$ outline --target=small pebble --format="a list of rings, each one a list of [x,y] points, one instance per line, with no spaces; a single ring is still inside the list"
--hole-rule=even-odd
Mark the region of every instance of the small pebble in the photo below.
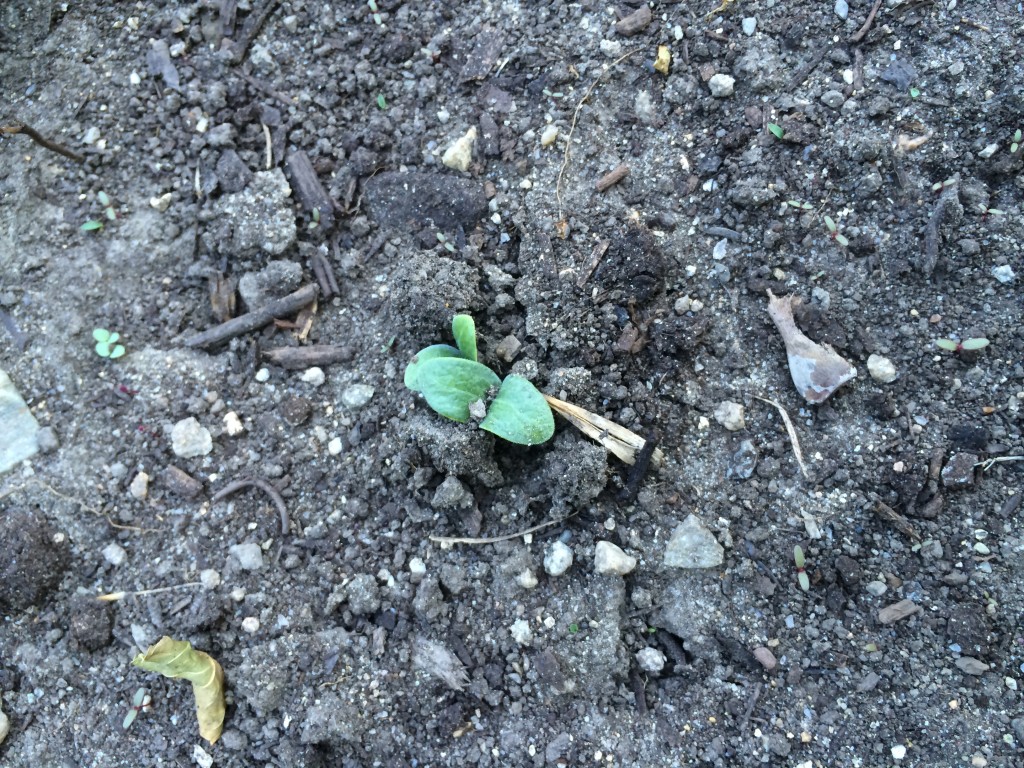
[[[895,367],[890,359],[876,354],[871,354],[867,361],[867,366],[869,373],[873,379],[881,383],[890,383],[896,379],[898,374]]]
[[[419,581],[426,574],[426,566],[423,560],[418,557],[414,557],[409,562],[408,567],[414,583]]]
[[[905,758],[907,750],[905,746],[901,745],[896,745],[891,748],[891,752],[893,759],[897,760],[901,760]]]
[[[1017,680],[1011,677],[1007,676],[1004,679],[1004,683],[1009,690],[1016,691],[1018,690],[1018,685]]]
[[[120,566],[126,561],[127,557],[126,550],[116,543],[109,543],[102,551],[103,556],[107,562],[114,566]]]
[[[144,500],[148,494],[148,486],[150,478],[146,472],[139,472],[133,479],[129,487],[130,494],[137,500]]]
[[[999,145],[995,143],[990,143],[977,154],[983,159],[988,159],[992,157],[999,149]]]
[[[659,649],[647,647],[637,652],[636,657],[640,669],[650,674],[660,674],[664,668],[666,661],[666,657]]]
[[[346,388],[342,393],[341,398],[343,405],[348,408],[354,410],[358,409],[366,405],[371,399],[375,392],[374,387],[364,384],[354,384]]]
[[[192,750],[192,757],[198,768],[212,768],[214,761],[213,757],[199,745],[195,743]]]
[[[240,567],[244,570],[258,570],[263,568],[264,563],[262,550],[258,544],[254,543],[245,543],[229,546],[229,553],[238,561]]]
[[[521,645],[529,645],[533,638],[531,629],[528,621],[524,619],[519,619],[514,622],[510,628],[510,632],[514,640]]]
[[[830,89],[824,92],[821,97],[822,103],[833,109],[837,109],[842,106],[845,101],[844,95],[839,91]]]
[[[325,375],[322,369],[318,367],[311,367],[303,372],[301,376],[302,381],[311,385],[314,387],[319,387],[325,383]]]
[[[628,555],[616,545],[607,541],[598,541],[595,550],[595,570],[600,574],[608,574],[625,575],[634,570],[637,564],[636,558]]]
[[[992,274],[1000,283],[1005,284],[1013,282],[1016,276],[1014,270],[1008,265],[996,266],[991,270]]]
[[[756,30],[757,22],[756,17],[745,17],[741,23],[742,32],[747,36],[752,36]]]
[[[759,646],[752,651],[754,658],[763,666],[766,671],[773,671],[777,666],[778,662],[771,650],[763,646]]]
[[[241,434],[244,430],[244,428],[239,417],[234,411],[229,411],[223,418],[223,425],[227,435],[233,437]]]
[[[571,548],[561,541],[555,541],[550,547],[544,557],[544,568],[546,573],[552,576],[558,576],[562,575],[571,567],[573,560],[573,552]]]
[[[690,513],[685,520],[676,527],[665,549],[664,566],[688,569],[707,568],[720,566],[724,559],[724,549],[711,532],[696,515]]]
[[[328,442],[328,451],[330,455],[335,456],[339,455],[342,451],[342,442],[339,437],[335,437]]]
[[[525,589],[532,589],[536,587],[538,583],[537,575],[530,569],[526,569],[517,576],[517,583]]]
[[[969,656],[962,656],[954,662],[960,670],[967,674],[975,676],[979,676],[990,669],[990,666],[976,658]]]
[[[841,19],[845,21],[848,18],[849,8],[847,0],[836,0],[834,8],[835,14]]]
[[[170,205],[173,199],[173,194],[169,192],[159,196],[151,197],[149,203],[151,207],[159,212],[165,212]]]
[[[254,377],[257,382],[263,383],[269,380],[270,376],[270,371],[265,367],[257,371]]]
[[[6,738],[10,730],[10,722],[8,716],[3,711],[1,706],[0,709],[0,744],[2,744]]]
[[[547,147],[554,143],[559,133],[558,127],[554,125],[548,125],[541,134],[540,141],[542,146]]]
[[[259,630],[260,622],[258,618],[254,617],[247,617],[242,620],[241,625],[242,630],[250,634],[254,634]]]
[[[221,577],[219,573],[216,569],[204,569],[200,572],[199,577],[200,581],[205,590],[210,590],[214,589],[221,584]]]
[[[674,311],[679,315],[683,315],[691,310],[691,298],[688,296],[684,296],[677,299],[674,304]]]
[[[712,76],[708,81],[708,85],[711,95],[716,98],[725,98],[733,95],[735,80],[733,77],[719,73]]]
[[[882,596],[888,590],[887,585],[883,582],[875,580],[867,583],[865,586],[866,591],[870,594],[876,597]]]
[[[745,428],[744,407],[740,404],[730,401],[722,401],[716,408],[714,414],[715,420],[729,431],[737,431]]]
[[[176,423],[171,431],[172,449],[177,456],[185,458],[191,458],[209,454],[212,450],[213,445],[211,433],[198,422],[195,417],[189,417]]]
[[[477,131],[475,127],[470,127],[466,134],[455,141],[444,153],[442,157],[443,165],[454,170],[466,172],[472,161],[473,146],[477,136]]]

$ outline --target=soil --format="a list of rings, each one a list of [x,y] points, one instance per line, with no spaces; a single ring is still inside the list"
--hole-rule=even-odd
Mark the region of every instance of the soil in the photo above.
[[[5,563],[0,608],[0,699],[11,728],[0,748],[3,766],[549,766],[1024,766],[1024,513],[1021,508],[1024,339],[1021,332],[1024,152],[1012,139],[1024,123],[1020,4],[988,2],[739,0],[716,12],[711,1],[638,3],[408,2],[345,3],[156,0],[142,4],[13,0],[0,7],[0,125],[23,123],[85,158],[80,164],[13,132],[0,136],[0,362],[41,427],[40,450],[1,477]],[[473,314],[486,362],[655,440],[666,459],[640,477],[561,419],[551,442],[527,449],[441,418],[402,385],[405,364],[420,347],[448,342],[454,313]],[[228,680],[224,734],[213,746],[199,737],[190,686],[130,667],[131,658],[166,634],[217,658]],[[796,325],[855,365],[858,374],[821,405],[809,405],[792,385],[783,342],[767,313],[768,293],[797,295]],[[196,334],[311,284],[320,288],[314,311],[294,309],[208,346],[189,345]],[[698,569],[665,565],[671,533],[692,513],[691,529],[724,547],[722,563]],[[595,572],[594,549],[607,540],[638,561],[626,574]],[[443,154],[473,128],[477,134],[466,171],[446,167]],[[118,331],[127,354],[105,359],[94,352],[93,328]],[[575,556],[564,575],[548,574],[544,558],[560,540]],[[988,338],[983,350],[944,352],[936,339]],[[140,686],[154,705],[122,727]],[[444,544],[429,537],[510,537],[492,544]],[[777,402],[792,419],[806,474],[779,411],[760,397]],[[268,483],[212,500],[230,482],[255,479]],[[799,585],[793,547],[803,548],[808,590]],[[597,181],[623,164],[629,173],[607,188]],[[332,346],[319,366],[309,364],[312,346]],[[654,68],[659,45],[672,54],[667,71]]]

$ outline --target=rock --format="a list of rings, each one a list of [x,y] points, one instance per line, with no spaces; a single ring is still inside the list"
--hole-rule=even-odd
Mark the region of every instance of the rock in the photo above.
[[[598,541],[595,550],[595,570],[600,574],[608,574],[625,575],[634,570],[637,564],[636,558],[628,555],[616,545],[607,541]]]
[[[104,547],[102,551],[102,555],[107,562],[116,567],[123,565],[127,559],[127,554],[123,547],[113,542]]]
[[[289,397],[283,401],[278,405],[277,410],[283,421],[292,427],[296,427],[300,426],[308,420],[313,410],[313,405],[307,398],[299,397]]]
[[[39,425],[6,372],[0,369],[0,474],[7,472],[24,460],[35,454],[39,449]]]
[[[834,7],[834,11],[837,16],[844,21],[848,18],[849,8],[847,0],[836,0]]]
[[[346,595],[348,608],[355,616],[374,614],[380,607],[380,599],[379,588],[375,578],[367,573],[355,575],[346,587]]]
[[[199,575],[200,581],[205,590],[210,590],[214,589],[221,584],[221,578],[220,574],[216,569],[208,568],[201,571]]]
[[[238,292],[248,310],[256,310],[273,300],[293,292],[299,288],[302,280],[302,268],[298,263],[285,260],[271,260],[261,271],[244,273],[238,282]]]
[[[962,656],[954,662],[959,669],[967,674],[978,676],[990,669],[990,665],[983,662],[976,658],[968,656]]]
[[[555,541],[549,548],[544,558],[544,569],[547,574],[553,576],[562,576],[571,566],[573,562],[573,550],[566,544],[560,541]]]
[[[961,489],[973,486],[975,473],[975,465],[979,460],[977,455],[970,453],[957,453],[952,455],[941,471],[941,478],[944,487],[952,489]]]
[[[757,23],[756,17],[745,17],[741,23],[741,27],[744,34],[749,37],[753,35],[756,29]]]
[[[170,465],[161,473],[161,480],[164,486],[175,495],[187,500],[192,499],[199,495],[203,489],[202,483],[175,466]]]
[[[520,645],[527,646],[532,642],[533,637],[531,629],[528,621],[524,619],[518,619],[510,626],[510,633],[513,639]]]
[[[59,585],[67,564],[67,549],[54,538],[58,535],[42,515],[9,506],[0,515],[0,540],[3,544],[4,557],[0,559],[0,611],[21,611],[34,606],[42,605],[51,592]]]
[[[144,500],[148,494],[148,488],[150,477],[146,472],[139,472],[133,479],[129,487],[129,491],[132,497],[138,500]]]
[[[326,380],[324,372],[320,367],[311,367],[303,372],[300,378],[304,383],[308,383],[315,388],[322,386]]]
[[[1007,284],[1013,282],[1016,276],[1014,270],[1008,265],[1000,265],[1002,266],[993,267],[991,271],[992,275],[1002,284]]]
[[[209,454],[212,450],[213,445],[211,433],[201,425],[195,417],[189,417],[176,423],[171,431],[172,449],[177,456],[184,458],[192,458]]]
[[[59,448],[59,440],[56,432],[53,427],[47,426],[41,428],[37,435],[38,446],[40,451],[46,455],[55,451]]]
[[[463,508],[470,506],[474,503],[474,497],[468,488],[454,475],[449,475],[437,488],[431,501],[431,506],[436,509],[446,510]]]
[[[839,109],[845,101],[845,97],[842,92],[830,89],[824,92],[820,98],[821,102],[832,109]]]
[[[725,98],[731,96],[734,91],[735,78],[719,73],[712,76],[708,81],[708,85],[711,95],[716,98]]]
[[[548,124],[545,128],[541,135],[540,140],[542,146],[547,147],[554,143],[559,133],[558,127],[552,124]]]
[[[736,431],[745,428],[744,407],[740,404],[730,401],[723,401],[715,408],[714,417],[717,422],[730,431]]]
[[[758,661],[765,670],[770,672],[776,668],[778,663],[776,658],[769,648],[763,646],[755,647],[752,653],[753,657]]]
[[[8,716],[2,711],[2,706],[0,706],[0,744],[2,744],[6,738],[10,730],[10,722]],[[2,704],[1,700],[0,704]]]
[[[364,384],[354,384],[349,386],[342,392],[341,399],[343,405],[348,408],[354,410],[361,408],[370,402],[375,392],[374,387]]]
[[[718,542],[711,531],[704,525],[696,515],[691,514],[676,527],[666,548],[663,564],[668,567],[689,568],[704,568],[717,567],[724,562],[724,549]]]
[[[210,223],[214,225],[210,238],[234,258],[252,254],[260,250],[272,255],[279,255],[292,248],[296,240],[296,221],[290,198],[291,190],[281,168],[255,173],[244,191],[226,195],[212,202]]]
[[[865,586],[866,591],[873,596],[878,597],[882,596],[887,591],[888,587],[884,582],[878,580],[874,580],[867,583]]]
[[[248,168],[234,149],[226,149],[221,155],[217,162],[216,169],[216,174],[222,190],[229,195],[240,192],[248,185],[253,176],[252,171]]]
[[[905,599],[879,610],[878,615],[878,621],[882,624],[891,624],[910,616],[919,611],[920,607],[911,600]]]
[[[732,456],[730,464],[727,468],[726,475],[728,479],[749,479],[753,474],[756,468],[759,456],[759,452],[751,440],[743,440]]]
[[[262,550],[258,544],[254,543],[243,543],[230,546],[229,549],[230,554],[238,561],[240,567],[244,570],[252,571],[264,568],[264,563]]]
[[[666,661],[665,655],[659,650],[655,648],[647,647],[637,652],[636,657],[638,665],[644,672],[655,675],[660,674],[664,668]]]
[[[236,412],[230,411],[222,419],[225,433],[230,437],[234,437],[240,434],[244,431],[244,427]]]
[[[539,582],[536,575],[532,569],[528,568],[519,573],[516,579],[517,583],[524,589],[532,589],[536,587]]]
[[[453,232],[460,228],[468,230],[487,214],[487,200],[482,185],[474,180],[437,173],[415,173],[385,172],[368,179],[364,185],[364,200],[371,216],[384,229],[405,230],[410,223],[419,226],[429,218],[441,232]]]
[[[442,157],[443,166],[463,172],[467,171],[472,161],[472,154],[473,146],[477,137],[477,128],[473,125],[466,133],[452,144],[444,153]]]
[[[861,576],[861,568],[858,562],[852,558],[846,555],[840,555],[836,558],[835,567],[843,586],[852,591],[858,587]]]
[[[883,383],[890,383],[896,379],[898,374],[894,365],[890,359],[876,354],[873,354],[868,357],[867,364],[868,372],[874,380]]]
[[[511,363],[518,354],[522,347],[521,342],[513,335],[509,335],[500,341],[495,350],[496,356],[507,363]]]

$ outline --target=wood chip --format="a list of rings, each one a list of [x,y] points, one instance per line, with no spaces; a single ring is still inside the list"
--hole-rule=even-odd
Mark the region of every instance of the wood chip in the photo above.
[[[630,168],[625,164],[620,164],[614,169],[600,178],[596,183],[595,187],[598,192],[603,192],[623,180],[630,172]]]
[[[886,625],[891,624],[908,617],[921,610],[919,606],[910,599],[905,599],[881,609],[878,612],[878,621],[882,624]]]
[[[328,231],[334,227],[334,205],[321,183],[307,155],[303,150],[289,152],[286,160],[285,169],[289,181],[305,213],[311,217],[314,210],[318,210],[319,220],[319,227]]]
[[[652,19],[652,11],[648,5],[644,4],[635,11],[622,19],[615,24],[615,28],[617,33],[627,37],[633,36],[643,31],[650,23]]]
[[[284,347],[266,350],[262,350],[262,356],[268,361],[287,370],[302,370],[316,366],[321,367],[346,361],[352,357],[351,351],[347,348],[333,345],[312,345],[301,347]]]

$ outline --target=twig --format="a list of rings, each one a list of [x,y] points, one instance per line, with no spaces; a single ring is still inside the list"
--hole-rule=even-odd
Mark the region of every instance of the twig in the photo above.
[[[937,263],[941,235],[940,228],[947,204],[953,196],[957,194],[957,184],[953,184],[942,191],[925,228],[924,247],[919,263],[919,269],[925,277],[930,277],[934,270]]]
[[[324,299],[327,300],[340,293],[339,287],[334,274],[333,268],[325,255],[319,252],[315,252],[310,258],[310,265],[316,278]]]
[[[311,345],[299,347],[283,347],[261,351],[263,357],[273,364],[288,370],[297,370],[309,368],[313,366],[323,366],[342,362],[352,356],[345,348],[333,345]]]
[[[442,544],[488,544],[511,540],[522,537],[551,526],[559,524],[568,519],[572,515],[568,515],[557,520],[545,522],[522,531],[516,533],[494,537],[473,538],[465,537],[451,537],[429,536],[429,540]]]
[[[622,504],[632,504],[637,498],[641,484],[651,464],[657,444],[657,440],[653,430],[647,434],[644,444],[636,456],[636,461],[628,471],[625,485],[619,493],[616,500]]]
[[[290,527],[286,505],[280,493],[267,481],[257,478],[233,481],[216,493],[211,499],[211,503],[215,503],[240,490],[250,487],[255,487],[265,492],[273,501],[278,510],[280,517],[282,534],[287,535]]]
[[[275,90],[273,88],[252,76],[244,72],[240,71],[236,73],[251,86],[283,104],[288,107],[295,106],[296,102],[294,99]]]
[[[230,62],[238,65],[245,57],[249,47],[259,32],[269,15],[274,11],[280,0],[264,0],[263,6],[250,14],[244,25],[238,41],[234,44]]]
[[[633,465],[636,461],[638,453],[644,448],[646,441],[638,435],[615,422],[588,411],[571,403],[544,394],[545,399],[554,411],[565,418],[586,435],[599,443],[625,463]],[[655,467],[660,467],[664,460],[664,454],[660,449],[654,448],[651,459]]]
[[[598,266],[601,260],[608,249],[610,244],[610,240],[601,240],[595,245],[589,262],[577,281],[577,287],[582,288]]]
[[[595,189],[599,192],[603,192],[621,181],[630,174],[630,167],[623,163],[618,165],[611,171],[600,178],[595,184]]]
[[[743,731],[748,723],[761,694],[762,688],[762,683],[758,682],[754,687],[754,689],[743,715],[738,725],[738,730]]]
[[[84,163],[85,159],[83,155],[79,154],[60,144],[44,137],[31,127],[21,122],[17,122],[10,125],[0,126],[0,134],[24,134],[37,144],[49,150],[62,155],[78,163]]]
[[[807,480],[811,479],[803,460],[802,453],[796,431],[787,411],[778,403],[778,402],[755,395],[752,396],[757,399],[770,404],[778,410],[782,418],[791,442],[794,454],[803,475]]]
[[[983,472],[988,471],[994,464],[1002,462],[1024,461],[1024,456],[1002,456],[1000,457],[993,457],[983,461],[980,461],[974,464],[975,467],[982,467]]]
[[[109,602],[118,601],[131,596],[143,596],[161,593],[181,588],[197,586],[201,586],[202,582],[190,582],[166,587],[132,591],[120,591],[96,596],[99,601]]]
[[[872,25],[875,18],[876,14],[880,7],[882,0],[876,0],[864,23],[858,31],[849,38],[849,42],[855,43],[859,42],[865,37]]]
[[[644,682],[639,671],[635,666],[631,666],[629,672],[629,680],[634,696],[635,703],[638,713],[642,716],[648,714]]]
[[[881,501],[876,501],[873,511],[879,517],[883,520],[889,523],[899,531],[913,540],[920,540],[920,537],[913,525],[903,516]]]
[[[627,52],[607,66],[590,85],[578,103],[574,111],[570,129],[567,135],[563,161],[556,180],[556,198],[559,210],[559,219],[563,218],[562,211],[561,187],[564,174],[568,165],[572,143],[572,138],[578,121],[579,115],[584,105],[602,79],[617,65],[629,57],[644,49],[638,48]]]
[[[277,299],[258,309],[227,321],[191,337],[183,342],[186,347],[207,348],[263,327],[278,317],[291,315],[314,301],[319,293],[318,285],[310,284],[284,297]]]

